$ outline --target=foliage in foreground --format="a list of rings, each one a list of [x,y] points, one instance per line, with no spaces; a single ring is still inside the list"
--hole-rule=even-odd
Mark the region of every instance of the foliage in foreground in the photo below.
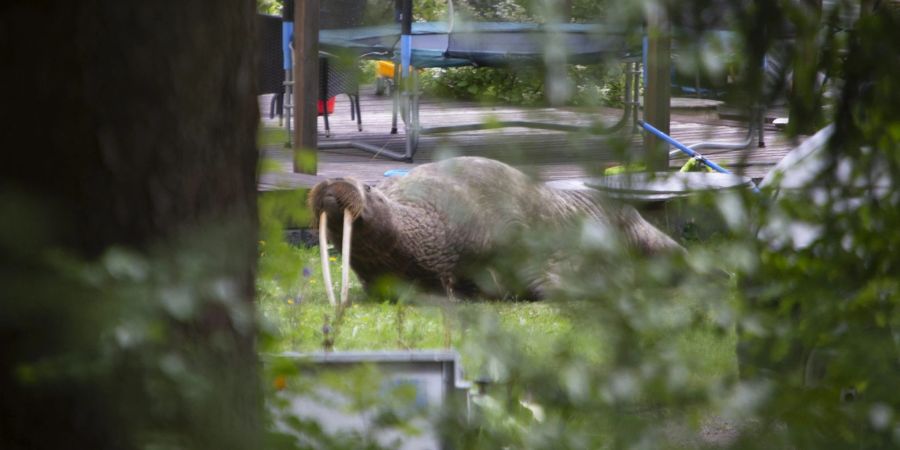
[[[819,71],[834,81],[835,106],[831,119],[836,127],[818,176],[793,192],[723,197],[709,207],[722,211],[731,232],[718,247],[694,248],[684,260],[639,261],[620,257],[602,230],[586,227],[569,242],[528,241],[534,245],[571,246],[582,260],[549,305],[462,305],[451,317],[458,331],[450,339],[465,353],[470,370],[495,382],[472,417],[455,410],[425,411],[445,437],[460,448],[652,448],[716,446],[751,448],[893,448],[900,444],[897,351],[900,199],[896,188],[900,171],[899,73],[900,23],[895,12],[880,10],[847,26],[837,10],[820,15],[802,3],[771,1],[734,5],[732,13],[750,60],[771,45],[784,19],[796,26],[792,106],[799,113],[792,127],[814,124],[822,100],[815,80]],[[222,407],[227,388],[258,381],[234,372],[235,360],[228,355],[236,337],[255,333],[254,316],[217,269],[233,263],[220,251],[235,240],[234,233],[205,227],[202,234],[164,243],[146,255],[111,248],[95,261],[76,260],[56,251],[41,252],[53,212],[31,210],[32,204],[4,191],[2,208],[3,220],[0,247],[9,259],[0,268],[4,289],[2,336],[9,352],[2,361],[3,410],[17,412],[0,424],[4,448],[31,448],[30,441],[7,441],[14,432],[41,424],[57,410],[113,431],[122,442],[98,442],[93,448],[116,448],[135,441],[148,448],[192,448],[200,442],[235,446],[254,433],[255,423],[237,419],[243,412]],[[284,249],[264,256],[259,297],[285,339],[263,335],[263,350],[317,348],[319,318],[328,312],[320,294],[311,293],[297,306],[288,302],[303,278],[298,252]],[[373,303],[351,308],[338,324],[335,345],[433,346],[440,313],[435,305]],[[313,423],[297,420],[288,425],[318,438],[319,448],[363,448],[375,446],[371,434],[332,436]],[[310,388],[309,373],[297,368],[276,368],[262,380],[274,406],[283,387]],[[721,417],[744,431],[725,441],[697,442],[683,433],[707,422],[707,416]],[[365,372],[337,380],[359,396],[358,412],[374,400],[363,387],[376,376]],[[403,391],[379,423],[402,427],[415,416],[403,411]],[[705,10],[708,2],[680,3],[667,11],[674,21]],[[761,76],[746,76],[745,97],[762,97]],[[803,246],[788,238],[800,224],[816,232]],[[294,437],[272,432],[269,448],[296,446]],[[355,342],[351,325],[385,322],[391,326],[374,327]],[[764,240],[740,224],[765,224],[775,238]],[[238,334],[200,332],[223,321],[240,329]],[[295,199],[287,214],[302,222],[302,199]],[[722,267],[736,274],[737,284],[716,277]],[[737,333],[738,376],[729,362]],[[37,405],[25,402],[47,398],[58,400]]]

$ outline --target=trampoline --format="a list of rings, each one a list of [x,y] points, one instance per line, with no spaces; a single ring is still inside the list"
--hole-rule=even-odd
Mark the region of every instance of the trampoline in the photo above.
[[[634,30],[597,23],[554,23],[548,24],[454,20],[453,1],[448,0],[448,21],[412,22],[412,0],[336,0],[321,5],[319,39],[320,57],[390,60],[400,69],[394,71],[394,83],[391,134],[398,133],[398,120],[402,119],[405,135],[405,147],[401,152],[359,141],[319,142],[320,149],[350,147],[401,161],[412,161],[422,135],[505,127],[520,127],[562,131],[583,131],[601,133],[616,131],[631,123],[630,129],[637,130],[641,84],[643,48],[647,43],[642,29]],[[419,120],[419,94],[417,68],[549,66],[568,64],[587,65],[613,61],[624,64],[623,114],[611,127],[597,122],[589,126],[519,120],[432,127],[423,127]],[[749,147],[758,117],[751,121],[746,140],[735,143],[704,142],[689,147],[693,149],[736,149]],[[759,135],[759,146],[764,146],[761,123],[756,130]]]
[[[426,22],[396,21],[404,16],[401,10],[396,12],[389,24],[319,30],[319,51],[329,55],[351,55],[359,59],[391,60],[402,69],[395,71],[395,84],[391,133],[398,133],[398,119],[402,119],[405,133],[405,149],[397,151],[356,141],[319,143],[319,148],[336,148],[351,147],[402,161],[412,161],[421,135],[484,129],[487,125],[480,123],[426,128],[419,123],[419,93],[417,72],[408,68],[497,67],[533,66],[548,64],[595,64],[611,60],[625,63],[626,73],[623,116],[610,127],[572,125],[556,123],[521,121],[491,122],[490,127],[521,127],[563,131],[608,132],[622,128],[627,122],[636,122],[640,75],[637,65],[641,57],[641,44],[624,30],[602,25],[569,23],[547,24],[503,22]]]
[[[440,68],[470,66],[501,67],[544,62],[549,39],[553,39],[555,45],[561,45],[566,51],[568,64],[592,64],[605,59],[634,57],[640,55],[640,44],[628,45],[625,29],[614,29],[591,24],[557,24],[549,25],[502,22],[467,22],[460,24],[441,22],[419,22],[411,24],[411,50],[410,65],[419,68]],[[400,56],[402,34],[397,26],[380,26],[320,31],[319,38],[320,47],[333,53],[352,49],[367,57],[393,59]]]

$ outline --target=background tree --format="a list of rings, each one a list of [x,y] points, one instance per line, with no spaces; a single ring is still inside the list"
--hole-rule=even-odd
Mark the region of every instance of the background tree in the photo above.
[[[16,0],[0,5],[0,54],[3,58],[2,139],[8,157],[0,169],[0,236],[2,300],[0,308],[0,383],[5,387],[0,403],[0,448],[131,448],[151,446],[202,448],[259,448],[261,423],[253,306],[256,236],[257,109],[254,71],[255,3],[248,1],[33,1]]]

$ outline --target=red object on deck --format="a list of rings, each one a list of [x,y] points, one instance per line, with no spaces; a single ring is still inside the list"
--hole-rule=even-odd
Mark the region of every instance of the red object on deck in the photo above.
[[[334,110],[336,97],[332,97],[326,100],[327,106],[327,114],[333,114]],[[317,102],[318,115],[321,115],[325,114],[325,105],[321,100]]]

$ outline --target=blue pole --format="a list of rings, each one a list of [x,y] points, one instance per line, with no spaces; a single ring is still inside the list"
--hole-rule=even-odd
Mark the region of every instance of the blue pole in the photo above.
[[[689,148],[646,122],[639,120],[638,122],[643,128],[690,156],[697,158],[706,165],[719,173],[729,174],[732,173],[711,161],[710,161],[697,152]]]
[[[411,61],[411,32],[412,0],[403,0],[401,14],[401,39],[400,43],[401,51],[401,78],[405,78],[409,73],[409,68]]]
[[[638,123],[645,129],[691,157],[696,158],[702,163],[719,173],[728,174],[732,173],[717,164],[707,159],[697,152],[684,145],[668,135],[643,121],[639,120]],[[759,194],[760,190],[753,184],[753,191]]]
[[[293,66],[292,56],[290,46],[293,35],[294,21],[282,21],[282,40],[283,62],[283,70],[290,70]]]
[[[401,77],[405,79],[408,75],[411,62],[411,35],[401,35]]]

